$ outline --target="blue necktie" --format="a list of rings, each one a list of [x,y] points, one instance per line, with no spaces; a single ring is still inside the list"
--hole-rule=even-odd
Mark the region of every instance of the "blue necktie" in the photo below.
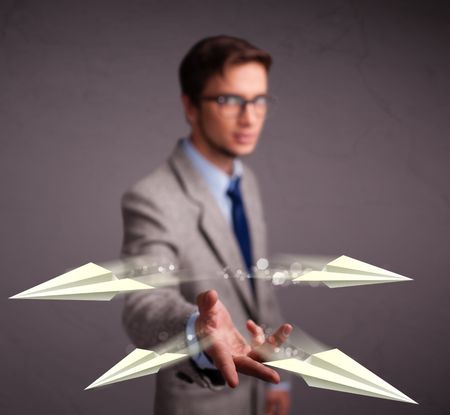
[[[234,232],[237,240],[249,275],[252,276],[252,268],[253,262],[250,236],[244,206],[240,189],[240,179],[239,177],[232,180],[227,191],[227,195],[230,197],[232,204],[232,219]],[[250,283],[254,293],[254,283],[253,278],[250,278]]]

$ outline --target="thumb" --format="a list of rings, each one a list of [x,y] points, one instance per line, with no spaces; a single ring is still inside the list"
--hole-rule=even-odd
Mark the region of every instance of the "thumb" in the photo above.
[[[218,299],[218,295],[216,291],[214,290],[209,290],[199,294],[197,297],[197,303],[199,310],[200,314],[203,314],[208,312],[213,308],[216,303]]]

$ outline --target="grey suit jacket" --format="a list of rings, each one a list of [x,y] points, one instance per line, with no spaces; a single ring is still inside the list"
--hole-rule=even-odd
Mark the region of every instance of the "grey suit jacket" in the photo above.
[[[124,196],[122,202],[124,226],[123,255],[141,255],[146,254],[172,262],[182,270],[195,277],[195,281],[170,288],[161,288],[150,291],[130,294],[126,299],[123,315],[124,326],[136,346],[143,348],[154,348],[166,338],[178,337],[183,343],[187,319],[196,309],[196,297],[200,292],[213,288],[218,291],[219,297],[228,309],[237,328],[246,336],[245,324],[248,318],[252,318],[260,324],[275,328],[282,322],[272,285],[260,280],[256,281],[256,300],[252,294],[248,280],[226,279],[223,275],[223,269],[236,270],[246,270],[234,233],[200,175],[185,155],[179,142],[169,160],[154,172],[134,185]],[[160,371],[157,376],[157,388],[155,402],[155,414],[225,414],[242,415],[262,413],[263,383],[240,374],[240,385],[234,390],[228,387],[216,388],[221,381],[206,371],[200,370],[190,360]],[[255,260],[266,255],[266,230],[257,182],[252,172],[244,166],[242,190],[252,241],[253,256]]]

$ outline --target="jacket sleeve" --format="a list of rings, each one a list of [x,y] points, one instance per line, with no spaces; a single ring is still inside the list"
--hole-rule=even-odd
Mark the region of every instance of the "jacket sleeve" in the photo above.
[[[189,316],[198,308],[184,299],[176,288],[169,288],[158,288],[153,290],[133,293],[126,296],[123,314],[123,324],[128,334],[136,346],[143,348],[154,347],[164,339],[171,338],[184,331]],[[164,212],[149,200],[134,192],[127,192],[122,199],[122,209],[124,228],[124,234],[122,250],[122,256],[148,256],[149,260],[164,263],[171,263],[177,267],[177,243],[168,226],[167,220],[164,216]]]
[[[135,345],[140,348],[152,349],[166,342],[171,344],[175,342],[178,350],[187,348],[187,341],[185,333],[186,325],[189,318],[197,310],[197,306],[189,302],[182,296],[177,287],[163,287],[142,292],[131,293],[126,296],[122,317],[124,328]],[[150,261],[178,266],[179,247],[176,236],[170,229],[170,221],[163,208],[136,191],[129,191],[122,197],[122,208],[124,231],[122,250],[122,256],[145,256]],[[220,373],[215,370],[200,370],[190,358],[187,363],[180,365],[181,379],[212,389],[221,389],[224,385],[224,381]]]

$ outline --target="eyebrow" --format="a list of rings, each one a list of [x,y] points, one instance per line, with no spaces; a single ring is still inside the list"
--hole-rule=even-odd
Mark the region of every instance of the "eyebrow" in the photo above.
[[[225,92],[216,92],[218,93],[210,94],[205,94],[203,95],[214,96],[235,96],[245,98],[245,96],[239,93]],[[265,93],[258,93],[253,95],[253,98],[261,96],[267,96],[269,95],[268,92],[263,92]]]

